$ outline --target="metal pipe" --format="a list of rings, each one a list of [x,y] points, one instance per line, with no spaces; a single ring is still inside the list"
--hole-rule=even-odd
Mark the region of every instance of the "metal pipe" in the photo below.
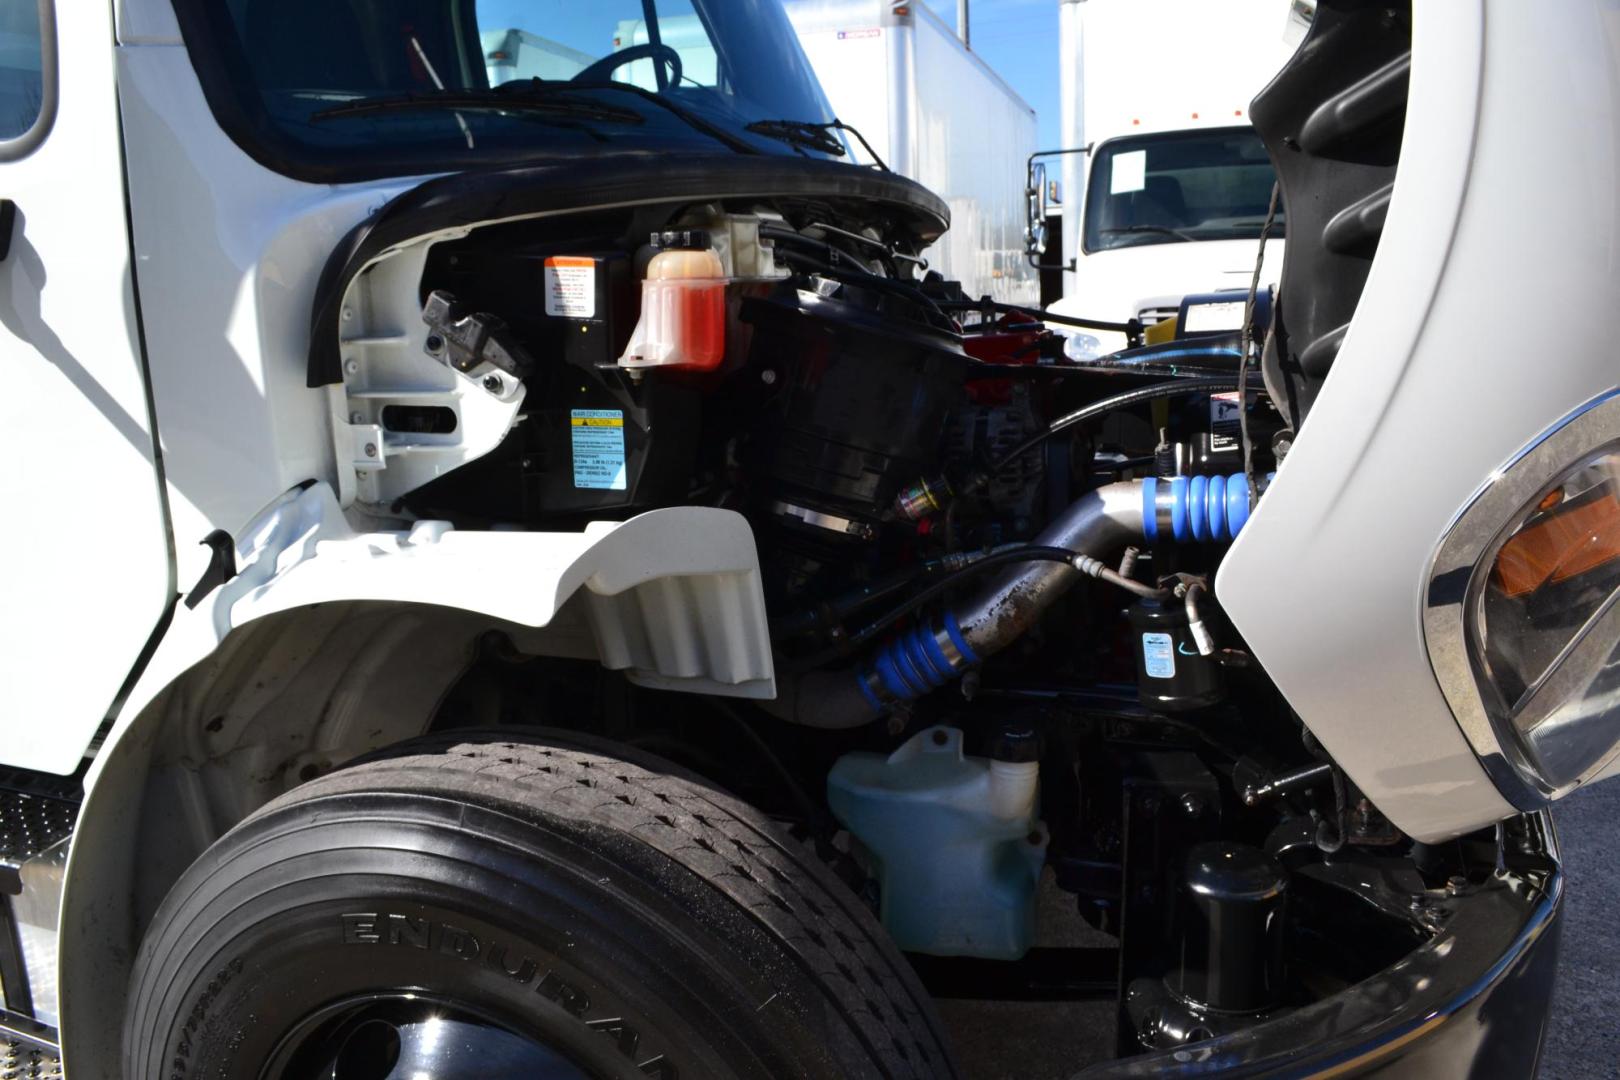
[[[1204,586],[1196,581],[1187,586],[1184,599],[1185,611],[1188,619],[1189,629],[1199,653],[1203,656],[1212,656],[1215,652],[1215,644],[1207,626],[1202,619],[1197,599],[1205,592]]]
[[[1045,611],[1086,574],[1069,562],[1018,562],[984,581],[955,612],[947,611],[935,622],[921,624],[878,650],[859,668],[802,673],[778,672],[778,698],[760,704],[780,718],[812,727],[833,729],[857,727],[876,719],[892,705],[915,699],[941,686],[1007,646],[1032,627]],[[1141,481],[1114,483],[1088,493],[1055,518],[1035,540],[1034,545],[1109,557],[1142,534]]]
[[[1041,563],[1014,567],[986,581],[958,611],[961,634],[980,658],[1001,650],[1029,629],[1054,601],[1085,575],[1071,564]],[[1142,535],[1141,481],[1112,483],[1088,493],[1055,518],[1034,540],[1035,545],[1058,547],[1099,557],[1111,555]]]
[[[957,35],[965,47],[971,47],[970,41],[969,18],[969,0],[957,0],[957,10],[956,23]]]
[[[1302,767],[1273,776],[1260,783],[1248,786],[1243,791],[1242,798],[1245,805],[1254,806],[1266,799],[1310,787],[1332,776],[1333,766],[1327,762]]]

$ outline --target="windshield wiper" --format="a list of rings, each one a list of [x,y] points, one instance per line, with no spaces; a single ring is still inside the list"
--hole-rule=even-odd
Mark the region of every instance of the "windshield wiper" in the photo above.
[[[845,146],[830,133],[835,130],[844,131],[854,136],[871,158],[877,168],[886,172],[891,171],[865,138],[855,127],[836,120],[817,122],[793,120],[762,120],[747,124],[745,130],[785,142],[796,147],[806,148],[840,157],[846,154]]]
[[[364,98],[328,108],[311,114],[308,119],[313,122],[349,116],[398,111],[423,110],[475,111],[480,110],[544,113],[563,118],[630,124],[645,124],[645,118],[636,111],[570,97],[532,97],[473,89]]]
[[[1147,233],[1167,235],[1173,236],[1185,241],[1194,242],[1199,241],[1198,237],[1171,227],[1142,224],[1121,227],[1103,228],[1099,232],[1106,234],[1138,234]]]
[[[758,154],[759,150],[662,95],[633,84],[614,81],[584,82],[569,80],[562,83],[535,78],[508,81],[495,88],[493,93],[518,100],[542,102],[555,99],[555,95],[580,90],[605,90],[629,93],[663,109],[690,127],[720,142],[737,153]]]

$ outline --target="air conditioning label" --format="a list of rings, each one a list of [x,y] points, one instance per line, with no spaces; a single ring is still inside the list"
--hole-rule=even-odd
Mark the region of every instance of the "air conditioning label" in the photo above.
[[[1145,672],[1151,678],[1169,679],[1175,676],[1175,651],[1172,636],[1162,633],[1144,633],[1142,639]]]
[[[583,489],[626,490],[627,476],[624,436],[624,414],[617,410],[572,410],[570,416],[574,487]]]
[[[546,259],[544,265],[544,308],[546,316],[584,319],[594,318],[596,314],[596,261],[589,257],[552,256]]]

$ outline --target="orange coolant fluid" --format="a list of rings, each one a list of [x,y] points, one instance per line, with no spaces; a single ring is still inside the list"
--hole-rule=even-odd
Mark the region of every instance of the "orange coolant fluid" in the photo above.
[[[635,370],[656,367],[707,372],[718,367],[725,356],[725,293],[727,281],[719,255],[709,246],[709,235],[696,229],[677,232],[654,234],[653,244],[661,249],[649,263],[642,289],[642,316],[618,365]]]

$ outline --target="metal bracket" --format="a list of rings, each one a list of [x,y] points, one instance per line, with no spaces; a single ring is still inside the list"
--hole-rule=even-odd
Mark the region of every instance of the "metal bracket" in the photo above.
[[[502,374],[515,382],[525,379],[534,368],[533,361],[510,333],[504,320],[491,314],[467,312],[451,293],[436,289],[429,296],[422,314],[423,320],[432,330],[425,343],[426,352],[458,372],[475,379],[482,379],[486,389],[498,396],[504,396]]]

